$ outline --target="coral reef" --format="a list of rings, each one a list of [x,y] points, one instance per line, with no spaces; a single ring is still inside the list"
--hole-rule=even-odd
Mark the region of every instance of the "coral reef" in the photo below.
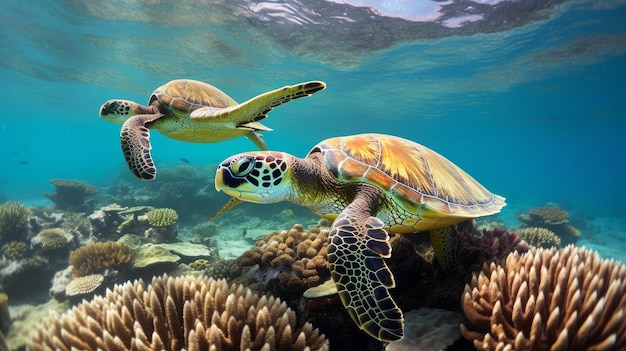
[[[100,274],[90,274],[83,276],[77,277],[71,280],[67,285],[65,291],[65,295],[68,297],[80,296],[85,295],[91,293],[99,287],[101,286],[104,280],[104,275]]]
[[[44,251],[61,251],[65,250],[69,251],[75,244],[74,238],[72,234],[68,233],[62,228],[50,228],[48,229],[44,229],[31,239],[31,244],[33,248],[40,248]]]
[[[44,192],[43,195],[52,201],[55,205],[57,209],[66,211],[77,212],[90,213],[93,211],[94,201],[87,198],[98,193],[98,189],[86,183],[78,181],[65,179],[59,179],[57,178],[50,181],[55,187],[55,192],[53,193]]]
[[[25,349],[26,344],[32,340],[30,335],[45,318],[49,317],[51,313],[58,314],[62,313],[67,310],[68,304],[59,302],[53,299],[51,299],[46,302],[39,305],[21,305],[18,312],[16,308],[12,308],[12,316],[14,319],[12,327],[6,337],[9,350],[16,351]],[[49,350],[56,350],[55,347]]]
[[[47,258],[36,255],[28,255],[23,258],[9,261],[5,264],[0,263],[0,290],[8,294],[13,302],[18,302],[22,300],[38,300],[42,298],[47,298],[47,292],[50,283],[50,279],[53,275],[55,271],[55,265],[51,264]]]
[[[516,230],[516,233],[529,245],[535,247],[549,248],[554,246],[555,247],[559,247],[561,243],[561,239],[553,232],[546,228],[538,227],[527,227]]]
[[[225,279],[229,281],[232,281],[238,278],[242,275],[243,271],[242,267],[238,265],[236,259],[229,259],[227,260],[220,260],[216,261],[213,265],[206,270],[205,274],[210,277],[212,277],[217,280],[220,279]]]
[[[568,212],[556,206],[547,206],[534,208],[518,215],[519,221],[523,223],[523,227],[539,227],[548,229],[557,235],[560,239],[563,245],[572,244],[576,242],[580,237],[580,230],[568,223],[570,219]]]
[[[484,265],[482,270],[474,274],[463,295],[462,304],[466,316],[477,331],[462,325],[462,333],[469,340],[473,340],[475,347],[481,350],[592,350],[626,350],[626,283],[626,266],[614,260],[603,260],[593,251],[569,245],[560,251],[556,249],[533,249],[525,254],[511,253],[504,261]]]
[[[99,295],[90,301],[85,301],[59,317],[46,319],[33,335],[27,350],[65,349],[148,350],[177,350],[181,349],[198,350],[327,350],[328,344],[324,337],[308,323],[297,329],[295,314],[277,298],[264,296],[260,297],[240,285],[230,285],[224,280],[216,281],[210,278],[187,276],[172,278],[164,275],[153,279],[147,287],[142,281],[127,282],[123,285],[117,285],[103,297]]]
[[[105,242],[98,242],[90,243],[73,251],[70,253],[69,262],[74,268],[72,274],[75,278],[78,277],[98,273],[102,273],[108,269],[120,270],[126,268],[130,263],[132,256],[131,250],[127,245],[110,241]]]
[[[7,243],[2,246],[2,253],[7,259],[14,260],[20,259],[25,257],[28,252],[28,248],[27,244],[21,241],[12,241]]]
[[[206,269],[210,266],[210,262],[208,260],[204,259],[199,259],[190,263],[189,266],[191,269],[199,271],[202,271]]]
[[[28,219],[30,212],[26,206],[18,202],[10,201],[0,205],[0,243],[6,243],[12,241],[19,241],[25,238],[28,230]]]
[[[321,283],[330,277],[326,259],[326,250],[328,243],[328,231],[322,231],[317,227],[313,227],[309,231],[305,231],[302,225],[296,224],[291,229],[272,233],[257,242],[255,247],[249,250],[237,259],[237,263],[241,266],[259,265],[258,277],[259,281],[275,294],[284,298],[289,295],[301,295],[304,290]]]
[[[176,211],[170,208],[157,208],[152,210],[147,213],[147,217],[151,225],[157,227],[164,227],[174,225],[178,219],[178,215]]]

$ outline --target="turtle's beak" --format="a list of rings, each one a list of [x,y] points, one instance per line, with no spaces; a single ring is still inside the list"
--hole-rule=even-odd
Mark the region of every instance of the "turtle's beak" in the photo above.
[[[262,196],[258,194],[257,189],[250,186],[250,184],[243,178],[233,176],[228,167],[220,165],[216,171],[215,182],[215,188],[217,192],[221,191],[234,198],[249,202],[262,203]]]

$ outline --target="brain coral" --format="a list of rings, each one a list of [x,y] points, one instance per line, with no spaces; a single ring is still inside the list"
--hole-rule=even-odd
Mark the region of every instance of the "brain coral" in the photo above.
[[[330,277],[326,259],[326,253],[328,242],[328,231],[321,231],[319,227],[313,227],[309,231],[305,231],[302,225],[296,224],[291,229],[279,232],[273,232],[257,242],[255,246],[237,259],[237,263],[241,266],[249,266],[258,264],[263,275],[262,280],[266,283],[277,278],[281,286],[297,294],[312,286],[317,285]]]
[[[569,245],[561,251],[555,249],[533,249],[525,254],[511,253],[502,264],[485,264],[482,271],[473,274],[471,284],[467,285],[461,301],[467,319],[481,331],[470,331],[464,324],[461,331],[468,340],[473,340],[474,346],[480,350],[626,350],[626,266],[613,260],[602,260],[595,252]]]
[[[328,350],[328,343],[322,335],[308,323],[297,329],[295,313],[277,298],[265,296],[260,297],[241,285],[233,284],[229,286],[225,280],[216,281],[211,278],[187,276],[173,278],[165,275],[154,279],[146,288],[142,280],[117,285],[104,296],[96,296],[93,300],[83,302],[59,317],[46,319],[33,334],[27,350],[33,351],[54,349],[63,350],[213,350],[217,351],[242,350],[283,350],[287,351],[314,350]]]
[[[97,242],[88,244],[75,250],[70,253],[69,262],[74,268],[72,272],[73,277],[78,277],[97,273],[101,273],[108,268],[119,269],[124,267],[131,261],[132,255],[130,248],[127,245],[110,241],[105,242]]]
[[[176,223],[178,219],[178,215],[176,211],[170,208],[159,208],[151,210],[147,213],[147,217],[151,225],[157,227],[161,227],[170,226]]]
[[[7,243],[2,246],[2,252],[6,258],[14,260],[19,259],[25,257],[28,251],[28,247],[26,243],[19,241],[12,241]]]
[[[530,246],[547,248],[553,247],[559,247],[561,243],[560,239],[555,233],[550,230],[546,228],[538,227],[527,227],[516,230],[517,234]]]

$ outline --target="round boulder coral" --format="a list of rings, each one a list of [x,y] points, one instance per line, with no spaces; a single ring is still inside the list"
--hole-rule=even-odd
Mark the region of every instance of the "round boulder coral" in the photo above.
[[[33,247],[41,247],[45,251],[61,250],[66,249],[69,251],[69,249],[74,241],[74,237],[61,228],[51,228],[47,229],[44,229],[31,239],[31,243]]]
[[[555,247],[559,247],[561,243],[561,239],[553,232],[547,228],[537,227],[527,227],[517,230],[516,233],[529,245],[535,247],[541,247],[546,248]]]
[[[257,242],[255,247],[249,250],[237,259],[237,263],[241,266],[259,265],[259,282],[265,285],[270,284],[275,285],[273,290],[278,296],[283,291],[298,295],[308,288],[318,285],[330,277],[326,259],[328,240],[328,230],[321,231],[319,227],[313,227],[307,232],[302,225],[296,224],[291,229],[272,233]],[[277,278],[277,283],[273,281]]]
[[[46,319],[40,326],[27,346],[27,350],[33,351],[53,349],[102,350],[216,350],[224,351],[237,350],[283,350],[287,351],[328,350],[328,343],[322,335],[307,322],[301,328],[297,327],[295,313],[277,298],[257,295],[240,285],[234,284],[230,285],[224,280],[217,281],[206,277],[183,276],[176,278],[164,276],[154,278],[147,287],[141,280],[117,285],[104,296],[97,296],[89,302],[85,301],[59,317]]]
[[[151,225],[157,227],[164,227],[174,225],[178,219],[178,215],[176,211],[170,208],[158,208],[152,210],[147,213],[147,217]]]

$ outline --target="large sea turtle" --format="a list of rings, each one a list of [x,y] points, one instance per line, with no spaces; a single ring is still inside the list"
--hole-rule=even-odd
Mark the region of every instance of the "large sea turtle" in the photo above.
[[[106,101],[100,109],[100,117],[115,123],[123,123],[120,134],[122,151],[129,167],[133,174],[140,179],[151,180],[156,177],[156,169],[151,154],[150,134],[149,129],[154,129],[169,137],[182,141],[204,143],[218,142],[242,136],[249,138],[262,150],[266,150],[266,145],[258,131],[267,131],[272,130],[257,121],[265,118],[270,110],[282,104],[298,98],[309,96],[325,88],[324,82],[314,81],[288,86],[262,94],[240,104],[215,87],[199,81],[183,79],[168,82],[155,90],[150,97],[147,107],[132,101],[115,99]]]
[[[233,197],[219,214],[240,202],[269,203],[287,201],[306,206],[319,215],[331,221],[330,241],[327,251],[330,271],[341,300],[355,323],[369,334],[382,341],[396,341],[403,337],[403,314],[387,291],[395,285],[393,276],[383,260],[391,255],[388,233],[409,233],[430,230],[432,240],[441,241],[434,236],[445,232],[438,229],[472,218],[498,213],[505,204],[503,197],[493,194],[457,166],[439,154],[419,144],[399,137],[376,134],[362,134],[328,139],[314,146],[305,158],[298,158],[287,153],[270,151],[243,153],[229,157],[218,166],[215,182],[216,188]]]

